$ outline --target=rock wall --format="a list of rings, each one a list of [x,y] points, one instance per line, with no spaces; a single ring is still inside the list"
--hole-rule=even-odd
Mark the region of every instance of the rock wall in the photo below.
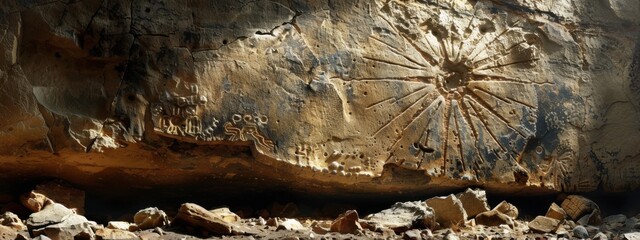
[[[134,188],[177,186],[214,189],[266,186],[318,192],[386,193],[421,192],[476,186],[511,193],[557,191],[623,191],[636,189],[640,183],[640,61],[640,3],[633,0],[598,0],[490,1],[486,0],[368,1],[199,1],[146,0],[22,1],[0,2],[0,113],[0,168],[3,182],[50,177],[63,178],[81,186],[111,188],[116,183],[128,184]]]

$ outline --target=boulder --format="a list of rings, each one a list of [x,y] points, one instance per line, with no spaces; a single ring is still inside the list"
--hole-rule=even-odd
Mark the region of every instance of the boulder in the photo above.
[[[353,210],[349,210],[344,213],[339,215],[331,224],[330,229],[331,232],[337,232],[343,234],[356,233],[362,230],[362,227],[359,222],[359,217],[357,211]]]
[[[559,225],[560,221],[559,220],[543,216],[537,216],[536,218],[528,223],[528,227],[533,230],[537,232],[546,233],[550,233],[555,231]]]
[[[33,229],[32,232],[36,235],[43,234],[50,238],[54,240],[81,239],[94,239],[95,235],[93,229],[98,224],[88,221],[84,216],[73,214],[65,218],[62,222],[46,226],[46,227],[38,229]]]
[[[114,229],[104,228],[102,229],[96,229],[95,234],[98,240],[127,240],[138,239],[137,235],[131,232],[125,230],[119,229]]]
[[[505,201],[502,201],[493,209],[505,214],[513,219],[517,219],[519,212],[517,208],[513,205]]]
[[[434,210],[426,205],[425,202],[419,201],[415,201],[413,202],[402,202],[396,203],[389,208],[377,213],[371,214],[365,217],[364,220],[367,224],[374,226],[377,228],[386,228],[391,229],[398,233],[415,227],[426,228],[436,228],[436,222]]]
[[[1,215],[0,216],[0,225],[7,226],[12,228],[17,231],[22,231],[27,230],[26,226],[22,221],[16,214],[10,212],[6,212]]]
[[[455,225],[464,225],[467,218],[467,215],[461,202],[455,195],[451,194],[451,195],[444,197],[437,197],[431,198],[425,201],[427,206],[433,209],[435,216],[436,222],[442,226],[446,228]]]
[[[490,210],[489,206],[487,202],[486,192],[481,189],[470,189],[470,188],[463,192],[456,195],[461,202],[469,218],[470,217],[475,217],[477,214],[488,211]]]
[[[53,202],[44,195],[33,191],[32,191],[22,196],[21,195],[20,200],[24,207],[25,207],[33,212],[37,212],[41,210],[47,205],[52,203]]]
[[[598,226],[602,224],[602,218],[599,209],[594,209],[592,212],[583,216],[575,222],[578,224],[583,225],[587,225]]]
[[[60,223],[64,220],[68,218],[69,216],[74,215],[73,211],[60,204],[54,203],[46,206],[40,211],[34,213],[30,215],[28,219],[26,220],[26,224],[29,229],[35,229],[43,227],[54,224]]]
[[[499,226],[503,224],[505,224],[513,227],[514,223],[513,219],[509,216],[501,212],[494,209],[494,210],[487,211],[479,214],[475,217],[475,223],[479,225],[492,226]]]
[[[83,215],[85,210],[84,211],[85,201],[85,192],[76,188],[70,186],[66,183],[59,181],[50,181],[37,185],[33,191],[38,194],[42,194],[54,202],[59,203],[71,209],[75,209],[76,213]]]
[[[552,203],[545,215],[547,217],[553,218],[561,221],[566,219],[567,215],[565,211],[559,206],[556,203]]]
[[[567,214],[574,220],[578,220],[585,215],[593,212],[594,210],[599,209],[598,205],[594,202],[584,197],[577,195],[568,195],[563,201],[561,205],[562,209],[564,209]]]
[[[143,209],[137,212],[134,216],[134,222],[138,228],[142,230],[149,229],[157,227],[161,227],[168,226],[170,222],[168,217],[165,212],[154,207]]]
[[[213,234],[220,235],[238,234],[241,233],[234,229],[233,224],[223,220],[219,215],[215,214],[196,204],[190,203],[182,204],[177,214],[174,219],[174,225],[184,225],[199,229],[201,229]]]

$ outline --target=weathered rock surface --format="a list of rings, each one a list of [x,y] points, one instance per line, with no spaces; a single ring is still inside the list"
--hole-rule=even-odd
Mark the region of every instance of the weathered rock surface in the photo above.
[[[480,184],[495,190],[521,193],[523,189],[579,191],[591,191],[601,187],[608,191],[621,191],[639,188],[640,138],[640,54],[638,0],[583,1],[477,1],[455,0],[429,1],[233,1],[177,1],[88,0],[82,1],[3,1],[0,5],[0,112],[5,113],[0,123],[0,181],[57,176],[78,186],[117,189],[120,183],[134,183],[136,189],[207,182],[210,189],[225,189],[222,179],[234,178],[237,185],[284,185],[301,190],[378,193],[440,190]]]
[[[544,233],[549,233],[554,231],[557,229],[560,222],[559,220],[543,216],[538,216],[528,224],[529,228],[536,231]]]
[[[211,212],[198,205],[191,203],[184,203],[180,208],[177,214],[174,219],[174,225],[185,225],[201,229],[209,232],[212,234],[222,235],[226,235],[234,233],[239,233],[232,224],[228,222],[223,219],[217,214]]]
[[[470,188],[463,192],[456,195],[461,202],[469,218],[470,217],[475,217],[477,214],[488,211],[490,210],[489,206],[487,202],[486,191],[479,189],[470,189]]]
[[[143,230],[145,229],[149,229],[157,227],[161,227],[168,226],[170,222],[169,223],[169,218],[164,211],[158,209],[154,207],[143,209],[137,212],[134,216],[134,222],[138,228]]]
[[[416,201],[414,202],[402,202],[394,204],[389,208],[377,213],[366,216],[364,220],[368,224],[374,226],[374,228],[387,228],[398,232],[410,229],[415,226],[423,228],[432,229],[436,227],[436,219],[433,208],[428,207],[423,201]]]
[[[22,221],[16,214],[10,212],[6,212],[1,215],[0,216],[0,225],[6,226],[11,228],[17,231],[22,231],[27,230],[26,226]]]
[[[559,206],[555,203],[552,203],[547,211],[545,215],[547,217],[553,218],[561,221],[566,219],[567,217],[567,215],[564,209]]]
[[[427,200],[425,202],[428,207],[432,208],[435,215],[436,222],[442,227],[447,228],[453,225],[459,226],[464,225],[467,219],[467,215],[459,199],[455,195],[451,194],[451,195],[444,197],[434,197]]]
[[[577,220],[586,215],[591,213],[596,210],[600,210],[599,209],[598,205],[594,202],[584,197],[577,195],[569,195],[562,202],[561,206],[565,211],[573,220]]]
[[[104,228],[102,229],[98,229],[94,232],[98,240],[120,240],[139,239],[139,237],[135,234],[131,232],[125,230],[119,229],[112,229]]]
[[[35,229],[62,222],[70,216],[74,215],[73,211],[60,204],[55,203],[46,206],[45,208],[38,212],[31,214],[27,220],[26,219],[26,224],[29,229]]]
[[[337,217],[332,223],[330,227],[330,231],[345,234],[353,233],[354,234],[363,229],[359,222],[360,220],[357,211],[353,210],[349,210],[342,214]]]
[[[519,214],[519,209],[518,211],[517,207],[512,204],[505,201],[503,201],[496,205],[493,210],[495,210],[504,214],[514,219],[516,219],[517,218]]]
[[[495,210],[491,210],[491,211],[482,212],[475,217],[475,221],[477,225],[478,224],[488,226],[499,226],[503,224],[505,224],[513,227],[514,223],[513,219],[509,216],[499,211]]]

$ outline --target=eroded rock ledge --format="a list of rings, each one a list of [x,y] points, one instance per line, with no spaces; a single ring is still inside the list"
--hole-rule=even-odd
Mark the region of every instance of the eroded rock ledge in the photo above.
[[[191,185],[219,189],[241,186],[269,185],[321,192],[388,193],[442,190],[474,186],[513,193],[524,191],[622,191],[636,189],[639,183],[640,143],[639,15],[640,3],[631,0],[583,1],[400,1],[138,1],[5,1],[0,4],[0,112],[0,135],[2,180],[15,181],[45,177],[61,177],[80,186],[107,187],[120,182],[141,188]]]

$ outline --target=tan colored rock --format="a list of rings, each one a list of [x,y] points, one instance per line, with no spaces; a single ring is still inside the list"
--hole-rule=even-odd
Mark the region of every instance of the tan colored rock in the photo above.
[[[533,230],[538,232],[547,233],[554,232],[557,228],[558,227],[560,222],[559,220],[543,216],[537,216],[536,218],[528,223],[528,227]]]
[[[13,228],[1,225],[0,226],[0,240],[15,240],[18,234],[18,232]]]
[[[562,208],[555,203],[552,203],[549,208],[545,215],[547,217],[556,219],[561,221],[566,219],[567,217],[567,215],[563,208]]]
[[[24,207],[25,207],[33,212],[37,212],[41,210],[47,205],[53,203],[50,199],[45,196],[45,195],[32,191],[22,196],[21,195],[20,200]]]
[[[425,202],[427,206],[433,209],[435,216],[436,222],[441,226],[446,228],[455,225],[464,225],[467,218],[467,215],[459,199],[455,195],[451,194],[451,195],[444,197],[434,197],[427,200]]]
[[[495,210],[491,210],[491,211],[482,212],[475,217],[475,223],[480,225],[491,226],[499,226],[503,224],[504,224],[508,225],[513,227],[514,223],[513,219],[509,216],[499,211]]]
[[[152,207],[150,208],[143,209],[137,212],[134,216],[134,222],[140,230],[151,229],[151,228],[168,226],[170,222],[168,217],[165,212],[156,208]]]
[[[574,220],[578,220],[585,215],[593,212],[594,210],[599,209],[598,205],[594,202],[584,197],[577,195],[569,195],[562,202],[561,206],[570,217]]]
[[[120,229],[116,229],[102,228],[103,229],[98,229],[94,232],[98,240],[122,240],[139,239],[139,237],[135,234],[131,232],[124,230]]]
[[[307,229],[297,220],[295,219],[289,219],[285,218],[284,220],[280,221],[277,222],[277,230],[281,230],[294,231]]]
[[[517,219],[519,212],[516,206],[505,201],[503,201],[499,203],[493,210],[496,210],[507,215],[513,219]]]
[[[109,221],[107,225],[107,228],[112,229],[117,229],[129,231],[134,229],[138,227],[131,223],[123,221]]]
[[[210,211],[210,212],[218,216],[218,218],[222,219],[224,221],[231,223],[235,223],[240,221],[242,219],[238,215],[232,212],[227,208],[219,208],[211,210]]]
[[[23,231],[28,230],[26,226],[22,221],[16,214],[10,212],[6,212],[1,215],[0,216],[0,225],[10,227],[17,231]]]
[[[332,223],[330,227],[330,231],[339,233],[344,234],[356,233],[363,229],[359,222],[360,220],[357,211],[353,210],[349,210],[342,214],[337,217]]]
[[[456,195],[461,202],[469,218],[470,217],[475,217],[477,214],[488,211],[490,210],[489,206],[487,202],[486,192],[481,189],[473,189],[469,188],[464,192],[460,193]]]
[[[177,214],[174,219],[174,225],[184,225],[205,230],[213,234],[222,235],[237,234],[232,224],[223,220],[220,216],[209,211],[198,205],[191,203],[182,204]]]
[[[49,199],[54,202],[59,203],[70,209],[75,209],[76,213],[83,215],[85,210],[84,211],[85,201],[85,195],[84,191],[77,189],[66,184],[58,181],[50,181],[37,185],[33,191],[37,194],[41,194],[45,196]]]
[[[430,228],[432,229],[436,227],[436,219],[433,208],[428,207],[423,201],[417,201],[413,202],[400,202],[393,205],[388,209],[382,210],[381,212],[368,215],[363,219],[368,225],[372,225],[374,228],[386,228],[391,229],[398,233],[411,229],[415,225],[424,228]]]

